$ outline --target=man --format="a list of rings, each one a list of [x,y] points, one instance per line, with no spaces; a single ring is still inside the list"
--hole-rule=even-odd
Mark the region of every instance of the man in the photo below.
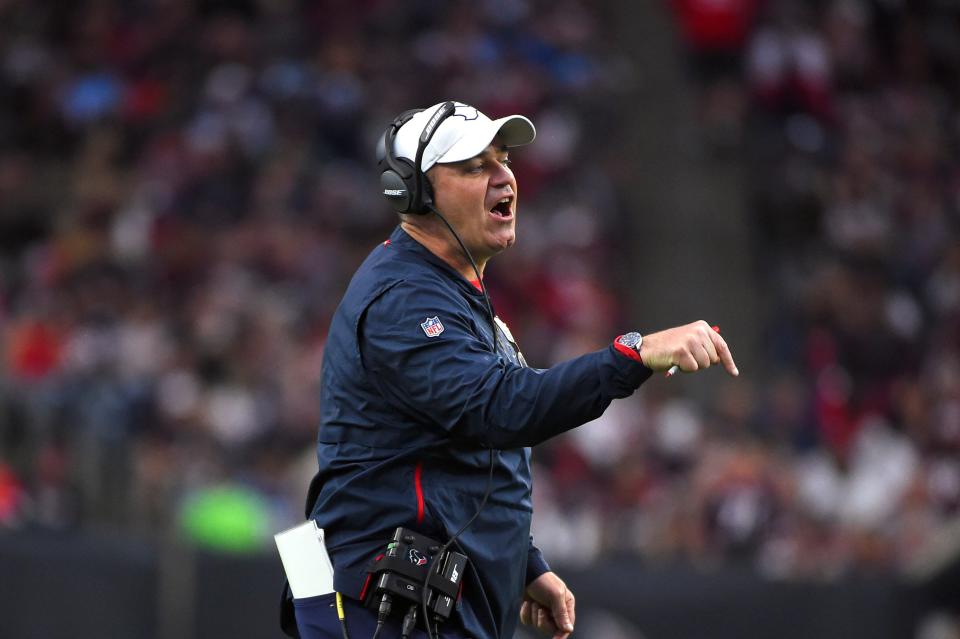
[[[476,519],[455,540],[469,560],[456,613],[439,629],[443,637],[512,638],[518,619],[560,639],[567,637],[575,624],[574,596],[549,568],[530,536],[531,504],[530,446],[598,417],[614,398],[628,396],[654,372],[677,366],[690,372],[721,362],[732,375],[738,373],[724,340],[702,321],[646,336],[628,332],[606,348],[543,370],[528,368],[504,323],[490,317],[480,278],[489,259],[514,244],[519,188],[509,165],[509,149],[534,141],[533,123],[519,115],[493,121],[469,105],[446,102],[396,122],[385,138],[383,173],[394,172],[394,157],[412,168],[419,156],[422,175],[383,178],[387,198],[408,198],[425,175],[423,192],[388,240],[374,249],[355,275],[332,321],[323,362],[318,447],[320,491],[311,516],[326,533],[327,548],[335,569],[334,587],[345,597],[346,623],[352,639],[372,636],[377,614],[358,605],[369,586],[368,569],[383,552],[396,527],[403,526],[444,543],[475,515]],[[294,602],[301,637],[338,637],[340,629],[329,598]],[[380,637],[400,637],[399,619],[389,619]],[[462,240],[463,248],[443,219]]]

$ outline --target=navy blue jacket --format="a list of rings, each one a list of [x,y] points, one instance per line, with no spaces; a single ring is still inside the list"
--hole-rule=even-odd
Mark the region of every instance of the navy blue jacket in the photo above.
[[[513,637],[525,585],[549,569],[530,537],[531,505],[530,446],[598,417],[614,398],[629,396],[650,374],[649,369],[611,347],[564,362],[546,370],[527,368],[508,335],[498,328],[496,352],[483,298],[473,285],[398,227],[388,241],[374,249],[354,276],[334,316],[328,336],[321,375],[321,421],[318,444],[321,489],[311,517],[323,528],[335,572],[335,589],[358,599],[364,589],[369,562],[382,552],[397,525],[407,527],[446,542],[475,512],[487,486],[490,449],[495,453],[491,496],[478,518],[459,538],[457,543],[470,559],[458,617],[466,632],[480,639]]]

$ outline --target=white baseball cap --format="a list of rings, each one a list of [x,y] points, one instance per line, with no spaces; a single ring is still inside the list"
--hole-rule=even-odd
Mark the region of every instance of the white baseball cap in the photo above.
[[[420,168],[424,173],[435,164],[457,162],[469,159],[481,153],[498,135],[506,148],[530,144],[536,136],[535,127],[529,119],[521,115],[512,115],[493,120],[475,108],[459,102],[454,102],[456,108],[453,114],[442,121],[424,150]],[[433,115],[443,106],[444,102],[432,106],[417,113],[398,130],[394,144],[394,155],[415,161],[421,133]]]

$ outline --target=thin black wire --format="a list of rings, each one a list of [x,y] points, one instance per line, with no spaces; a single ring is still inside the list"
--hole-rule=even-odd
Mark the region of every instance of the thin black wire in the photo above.
[[[446,553],[449,548],[458,538],[477,518],[482,511],[492,491],[492,483],[494,467],[494,451],[492,448],[488,450],[489,454],[489,466],[487,482],[484,494],[476,511],[471,517],[441,548],[433,558],[428,566],[427,576],[424,580],[422,591],[422,599],[421,603],[424,615],[424,620],[427,633],[429,639],[434,639],[435,636],[431,630],[429,612],[427,606],[428,584],[430,576],[435,566],[435,562]]]
[[[492,483],[494,471],[494,448],[489,448],[488,475],[486,488],[478,508],[467,522],[447,541],[430,561],[422,589],[422,606],[426,631],[429,639],[434,639],[435,635],[431,628],[429,612],[427,605],[428,591],[428,583],[436,562],[448,551],[450,547],[458,538],[477,518],[483,510],[492,491]],[[440,218],[457,241],[462,251],[469,261],[480,283],[490,322],[494,342],[493,347],[496,354],[498,342],[496,324],[491,302],[478,268],[474,259],[458,234],[438,209],[430,203],[426,203],[427,207]]]
[[[467,258],[480,284],[482,293],[484,299],[494,341],[493,347],[495,353],[497,352],[498,342],[496,323],[491,301],[476,263],[472,255],[466,247],[459,235],[454,229],[445,217],[433,204],[428,202],[424,205],[437,215],[446,226],[457,241],[462,251]]]

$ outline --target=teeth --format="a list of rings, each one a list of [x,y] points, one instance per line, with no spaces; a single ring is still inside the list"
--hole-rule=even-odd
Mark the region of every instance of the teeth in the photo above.
[[[500,200],[491,208],[491,212],[492,212],[505,217],[511,214],[508,212],[501,212],[496,208],[504,204],[509,205],[512,201],[512,196],[506,196]]]

